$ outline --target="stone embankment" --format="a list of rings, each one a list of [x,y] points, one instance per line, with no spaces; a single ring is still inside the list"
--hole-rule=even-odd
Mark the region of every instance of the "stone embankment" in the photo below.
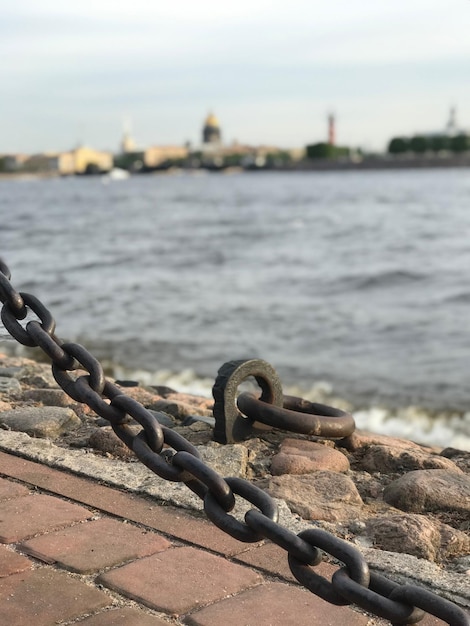
[[[470,606],[470,453],[450,448],[426,447],[410,441],[359,431],[344,439],[334,441],[269,430],[241,443],[223,446],[212,441],[212,400],[180,393],[165,387],[145,387],[122,380],[123,391],[150,410],[159,412],[158,419],[197,446],[204,461],[224,476],[239,476],[255,482],[280,502],[281,523],[295,530],[314,526],[323,528],[353,543],[363,552],[371,565],[399,580],[417,580],[465,606]],[[162,480],[143,466],[115,435],[107,422],[67,396],[54,382],[49,365],[23,358],[0,355],[0,448],[52,465],[90,476],[133,491],[147,493],[160,500],[201,511],[201,501],[183,485]]]

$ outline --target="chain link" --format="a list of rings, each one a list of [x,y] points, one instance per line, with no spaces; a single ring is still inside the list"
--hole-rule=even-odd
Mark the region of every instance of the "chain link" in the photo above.
[[[108,420],[116,434],[150,470],[165,480],[183,482],[202,500],[205,513],[214,524],[233,537],[244,542],[256,542],[268,538],[287,552],[290,569],[298,581],[315,594],[333,604],[342,605],[354,604],[397,625],[418,623],[427,612],[454,626],[470,626],[470,615],[453,603],[423,588],[410,584],[399,585],[369,570],[368,565],[359,550],[347,542],[321,529],[304,530],[297,535],[277,524],[278,511],[274,500],[265,492],[246,480],[232,477],[223,478],[201,460],[197,449],[181,435],[159,423],[158,417],[105,378],[101,364],[80,344],[62,343],[55,334],[55,321],[46,307],[33,295],[17,292],[11,285],[9,267],[0,258],[0,300],[3,304],[1,318],[5,327],[14,338],[24,345],[40,347],[51,360],[54,378],[63,390],[76,401],[86,404],[100,416]],[[284,397],[284,409],[329,417],[334,421],[347,415],[334,413],[335,409],[309,403],[297,398]],[[322,560],[322,550],[345,565],[334,572],[331,582],[312,570]],[[235,494],[255,507],[247,511],[242,522],[229,513],[235,506]],[[41,321],[32,320],[23,327],[17,320],[24,320],[31,310]],[[143,427],[137,434],[129,424],[131,418]],[[240,401],[244,408],[254,405],[250,399]],[[261,419],[255,410],[253,419]],[[76,375],[81,368],[86,374]]]

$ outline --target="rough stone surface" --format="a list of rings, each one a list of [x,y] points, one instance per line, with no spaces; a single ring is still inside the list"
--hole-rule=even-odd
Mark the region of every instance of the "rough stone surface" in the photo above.
[[[383,445],[406,449],[412,448],[422,450],[424,447],[409,440],[396,438],[360,430],[355,430],[353,433],[339,442],[340,445],[348,450],[355,451],[370,447],[372,445]]]
[[[71,398],[61,389],[31,389],[29,390],[25,390],[23,395],[26,400],[32,400],[36,402],[39,402],[46,406],[67,407],[75,404],[75,401]]]
[[[339,521],[360,516],[363,502],[352,480],[348,477],[338,473],[326,471],[321,471],[305,476],[293,476],[287,475],[271,478],[268,483],[268,491],[272,496],[285,500],[291,510],[305,519],[312,520]]]
[[[453,448],[446,448],[440,453],[443,457],[451,459],[463,472],[470,474],[470,452],[460,450]]]
[[[202,415],[211,415],[210,411],[200,407],[199,405],[191,404],[175,400],[163,399],[156,402],[154,402],[149,406],[152,410],[165,412],[180,421],[189,416],[200,413]]]
[[[402,510],[411,512],[442,511],[460,511],[470,514],[470,476],[444,470],[417,470],[405,474],[384,489],[384,501]]]
[[[246,449],[243,445],[235,444],[229,447],[218,444],[212,441],[208,446],[197,446],[203,461],[222,476],[233,476],[244,477],[246,473],[248,454]]]
[[[287,438],[281,444],[279,453],[273,457],[271,465],[271,471],[273,475],[292,474],[305,474],[321,470],[326,470],[342,472],[348,471],[350,467],[347,457],[342,453],[329,446],[310,441],[303,439],[297,439]]]
[[[88,443],[90,447],[104,454],[109,454],[118,458],[134,458],[134,454],[117,436],[114,432],[111,427],[103,427],[101,428],[96,428],[88,438]]]
[[[0,421],[8,427],[13,430],[25,432],[36,437],[46,437],[51,439],[55,439],[65,432],[78,428],[82,423],[76,414],[72,409],[59,407],[22,407],[0,413]]]
[[[363,469],[370,472],[399,472],[426,469],[440,469],[462,473],[462,470],[451,460],[435,454],[431,454],[412,447],[408,448],[395,448],[388,445],[371,445],[366,451],[360,463]]]
[[[411,514],[407,515],[396,515],[382,516],[369,519],[366,524],[368,534],[372,537],[374,545],[381,549],[393,552],[402,552],[433,561],[441,561],[456,555],[470,551],[470,538],[466,534],[436,520],[431,519],[423,515]]]
[[[9,394],[10,393],[20,391],[21,386],[17,379],[5,377],[0,377],[0,393],[5,393]]]
[[[159,421],[194,444],[206,463],[223,476],[241,476],[264,488],[271,482],[280,507],[282,524],[297,532],[313,523],[363,548],[372,545],[372,535],[367,534],[368,525],[388,519],[395,524],[395,531],[387,525],[387,537],[399,536],[402,529],[398,506],[390,495],[396,488],[396,481],[432,467],[433,476],[424,508],[421,503],[416,512],[424,514],[435,530],[429,550],[423,545],[422,536],[414,526],[405,541],[395,547],[429,558],[444,559],[443,566],[451,568],[457,559],[466,557],[465,541],[459,531],[470,537],[470,516],[466,504],[466,489],[459,481],[453,489],[447,484],[439,489],[450,502],[441,502],[435,480],[439,472],[470,477],[470,452],[420,445],[408,440],[358,431],[346,439],[336,441],[293,435],[274,429],[234,445],[221,446],[212,442],[213,428],[211,413],[214,400],[177,392],[172,388],[147,386],[123,379],[122,391],[153,412],[156,406],[172,406],[173,416],[159,411]],[[54,381],[48,363],[37,363],[23,357],[0,356],[0,378],[14,381],[15,392],[0,392],[0,447],[39,462],[89,476],[129,491],[144,493],[158,501],[201,511],[203,503],[184,484],[164,481],[139,462],[134,455],[114,434],[107,421],[97,417],[91,408],[71,400],[70,404],[80,421],[80,426],[56,435],[35,429],[33,439],[24,433],[26,425],[17,425],[19,432],[1,420],[5,413],[31,411],[53,411],[37,405],[54,405],[70,402]],[[232,513],[240,520],[251,505],[241,497],[236,497],[237,505]],[[352,496],[347,490],[344,502],[337,482],[343,479],[357,490]],[[406,500],[408,487],[406,481],[400,498]],[[323,471],[330,476],[325,485],[320,477]],[[141,426],[131,421],[131,428],[140,432]],[[287,493],[290,510],[283,499],[282,493]],[[447,547],[443,527],[450,533]],[[194,415],[202,416],[206,421],[194,421]],[[420,501],[420,496],[411,495],[410,500]]]

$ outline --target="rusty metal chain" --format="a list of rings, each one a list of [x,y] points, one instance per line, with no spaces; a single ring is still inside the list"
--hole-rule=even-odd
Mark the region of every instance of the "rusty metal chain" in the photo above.
[[[51,360],[54,378],[63,390],[76,401],[86,404],[100,416],[109,421],[115,433],[150,470],[165,480],[183,482],[202,500],[205,513],[214,524],[233,537],[244,542],[257,542],[267,538],[287,552],[290,569],[297,580],[309,590],[330,603],[341,605],[354,604],[377,616],[385,618],[395,625],[413,624],[419,622],[427,612],[454,626],[470,626],[470,615],[455,604],[421,587],[407,584],[399,585],[371,571],[361,552],[349,543],[323,530],[311,529],[296,534],[278,524],[278,511],[274,500],[265,492],[245,479],[221,476],[202,461],[196,448],[182,436],[159,423],[157,413],[151,412],[105,378],[101,364],[80,344],[62,342],[55,334],[55,322],[50,312],[35,296],[15,290],[11,284],[9,267],[0,258],[0,282],[1,320],[8,331],[21,345],[40,347]],[[322,551],[345,565],[333,574],[331,582],[316,573],[314,568],[322,559]],[[235,506],[235,494],[256,507],[248,510],[242,522],[229,514]],[[307,405],[297,399],[287,400],[288,410],[325,413],[323,405]],[[260,419],[249,397],[240,401],[246,411],[252,413],[254,419]],[[129,426],[132,417],[143,429],[136,435]],[[27,318],[31,311],[39,320],[30,320],[24,327],[18,322]],[[327,413],[326,417],[343,419],[344,415]]]

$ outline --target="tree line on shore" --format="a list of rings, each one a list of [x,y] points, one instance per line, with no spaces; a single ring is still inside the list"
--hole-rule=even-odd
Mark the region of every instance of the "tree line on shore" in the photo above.
[[[423,154],[429,152],[438,153],[449,152],[457,154],[470,150],[470,136],[465,133],[460,133],[453,136],[443,134],[429,135],[415,135],[411,137],[395,137],[391,139],[388,145],[388,153],[397,155],[406,153]]]

